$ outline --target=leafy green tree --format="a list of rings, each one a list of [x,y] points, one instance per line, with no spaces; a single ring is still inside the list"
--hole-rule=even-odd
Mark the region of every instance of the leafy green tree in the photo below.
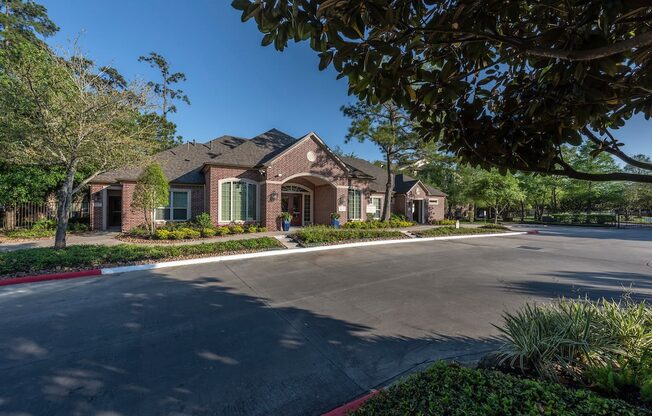
[[[135,209],[141,209],[144,215],[146,225],[152,236],[156,228],[155,213],[157,208],[168,205],[169,201],[169,184],[159,163],[154,162],[145,167],[145,168],[139,177],[134,190],[134,197],[131,206]]]
[[[166,121],[168,113],[177,113],[176,105],[172,103],[177,100],[184,101],[187,105],[191,105],[189,99],[181,89],[175,89],[173,85],[186,81],[186,77],[184,73],[180,72],[176,72],[172,73],[169,64],[165,58],[156,52],[150,52],[149,56],[142,56],[138,58],[139,62],[144,62],[149,64],[152,68],[157,69],[160,73],[162,78],[160,83],[156,82],[149,82],[148,84],[161,99],[161,106],[162,116]]]
[[[478,203],[485,204],[494,211],[494,223],[498,223],[498,217],[502,215],[508,207],[521,201],[524,196],[515,177],[508,173],[503,175],[496,168],[489,171],[477,170],[468,190],[468,194]]]
[[[524,220],[526,206],[533,207],[535,220],[541,221],[543,216],[546,205],[550,203],[552,197],[554,184],[554,178],[549,176],[545,176],[538,174],[522,174],[516,176],[521,190],[523,194],[523,198],[521,201],[521,220]]]
[[[624,213],[627,217],[636,212],[640,214],[641,210],[652,210],[652,184],[628,182],[624,184],[624,203],[622,207]],[[633,156],[633,158],[644,162],[651,163],[652,161],[649,156],[639,154]],[[627,172],[640,173],[641,169],[631,165],[627,165],[622,169]]]
[[[58,192],[57,226],[55,248],[65,248],[69,212],[73,196],[98,174],[111,169],[129,165],[146,157],[153,147],[152,132],[138,122],[139,117],[148,107],[146,87],[133,83],[123,87],[116,86],[114,77],[97,67],[76,50],[66,57],[56,56],[48,49],[37,44],[21,41],[0,49],[0,84],[3,88],[0,98],[0,137],[7,141],[3,143],[5,158],[12,164],[37,164],[60,167],[65,174]],[[75,184],[75,175],[80,172],[88,172],[85,178]]]
[[[589,213],[596,210],[612,209],[622,204],[623,192],[623,183],[611,182],[598,182],[590,180],[567,180],[564,187],[564,197],[561,202],[563,207],[567,210],[575,212],[582,211]],[[621,169],[607,152],[595,152],[590,143],[586,142],[577,148],[564,148],[564,160],[570,165],[577,169],[597,175],[606,172],[615,172]]]
[[[35,202],[41,202],[58,187],[64,176],[62,170],[57,168],[49,169],[44,167],[31,165],[11,165],[0,163],[0,205],[10,206],[15,204]]]
[[[148,84],[153,91],[161,100],[161,114],[151,113],[144,115],[145,121],[149,123],[153,123],[156,127],[156,136],[160,144],[160,150],[165,150],[175,146],[181,143],[183,139],[181,135],[176,135],[177,127],[175,123],[171,122],[168,118],[168,113],[177,113],[177,106],[172,102],[180,100],[190,105],[189,99],[181,89],[175,89],[173,85],[186,81],[186,77],[184,73],[180,72],[171,73],[170,65],[164,57],[157,53],[152,52],[147,56],[143,56],[139,57],[138,61],[147,63],[150,67],[159,71],[161,76],[161,82],[150,81]]]
[[[618,129],[635,114],[652,115],[652,15],[648,2],[632,1],[572,0],[563,2],[475,0],[438,2],[430,0],[394,1],[382,0],[336,1],[280,0],[234,0],[231,5],[242,12],[242,21],[253,19],[262,33],[262,43],[282,51],[289,41],[307,41],[320,58],[319,69],[334,66],[339,78],[347,77],[350,91],[362,101],[375,105],[391,101],[404,108],[417,123],[419,136],[425,140],[440,141],[443,148],[475,166],[554,174],[582,180],[601,181],[623,180],[652,183],[652,164],[632,159],[622,149],[623,143],[615,137]],[[644,174],[620,171],[590,172],[580,170],[563,159],[564,146],[579,146],[583,140],[590,140],[596,153],[607,153],[644,170]]]
[[[377,105],[369,105],[358,101],[356,104],[342,107],[343,114],[352,120],[346,138],[346,142],[354,139],[360,142],[369,141],[378,146],[385,156],[384,164],[387,174],[384,202],[382,212],[382,221],[390,221],[390,210],[391,196],[393,185],[392,180],[393,164],[398,157],[419,147],[420,141],[414,133],[414,124],[400,108],[390,102]]]
[[[47,37],[55,34],[59,29],[55,23],[49,19],[46,8],[30,0],[2,0],[0,3],[0,39],[3,43],[9,40],[13,36],[20,36],[24,39],[33,42],[38,42],[37,35]]]

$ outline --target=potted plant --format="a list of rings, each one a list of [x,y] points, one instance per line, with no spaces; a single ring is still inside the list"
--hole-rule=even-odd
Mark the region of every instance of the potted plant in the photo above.
[[[283,231],[289,231],[290,227],[290,222],[292,218],[292,214],[289,212],[282,212],[280,217]]]
[[[334,228],[339,229],[340,227],[340,223],[339,218],[340,220],[340,214],[336,212],[334,212],[330,214],[331,220],[331,224]]]

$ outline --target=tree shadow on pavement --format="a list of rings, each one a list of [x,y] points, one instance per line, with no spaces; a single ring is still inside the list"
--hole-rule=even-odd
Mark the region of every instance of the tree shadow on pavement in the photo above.
[[[471,357],[496,348],[500,340],[493,338],[470,338],[434,334],[421,338],[381,335],[372,327],[342,320],[294,307],[270,305],[264,298],[253,296],[239,281],[208,277],[196,279],[173,278],[169,273],[150,272],[136,276],[125,275],[67,286],[62,282],[44,295],[38,291],[0,301],[0,414],[43,415],[261,415],[265,414],[300,415],[320,414],[434,359],[456,357]]]
[[[559,271],[542,275],[554,280],[527,280],[507,283],[504,288],[508,291],[533,296],[552,298],[559,298],[563,297],[570,298],[586,297],[592,300],[607,299],[619,299],[626,294],[636,301],[652,300],[652,275],[626,272],[598,272]]]

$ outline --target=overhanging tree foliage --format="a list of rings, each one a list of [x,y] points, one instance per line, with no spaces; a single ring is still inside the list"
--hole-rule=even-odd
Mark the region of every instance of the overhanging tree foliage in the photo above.
[[[308,41],[320,57],[320,70],[332,64],[341,77],[348,77],[349,92],[372,104],[392,101],[404,107],[419,125],[419,133],[426,140],[439,140],[442,148],[459,156],[464,161],[487,168],[512,169],[561,175],[571,178],[599,181],[623,180],[652,183],[652,163],[630,158],[622,149],[623,144],[617,137],[617,129],[635,114],[652,115],[652,4],[643,0],[571,0],[563,2],[547,0],[454,0],[437,2],[429,0],[233,0],[233,6],[242,11],[242,21],[254,19],[263,35],[262,43],[283,51],[289,40]],[[578,146],[584,141],[591,142],[594,154],[608,153],[645,172],[584,172],[569,164],[562,151],[564,146]]]

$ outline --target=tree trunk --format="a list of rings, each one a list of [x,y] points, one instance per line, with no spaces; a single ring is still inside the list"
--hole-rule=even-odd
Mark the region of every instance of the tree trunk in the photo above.
[[[525,208],[524,201],[522,201],[520,202],[521,206],[521,222],[524,223],[525,221]]]
[[[390,210],[392,187],[392,183],[391,158],[389,152],[386,152],[386,164],[387,178],[386,185],[384,202],[382,216],[382,221],[390,221]]]
[[[57,210],[57,225],[54,245],[55,249],[62,249],[66,247],[66,235],[69,218],[69,214],[73,196],[73,190],[74,178],[76,170],[76,164],[74,161],[68,168],[65,179],[59,191],[59,194]]]

